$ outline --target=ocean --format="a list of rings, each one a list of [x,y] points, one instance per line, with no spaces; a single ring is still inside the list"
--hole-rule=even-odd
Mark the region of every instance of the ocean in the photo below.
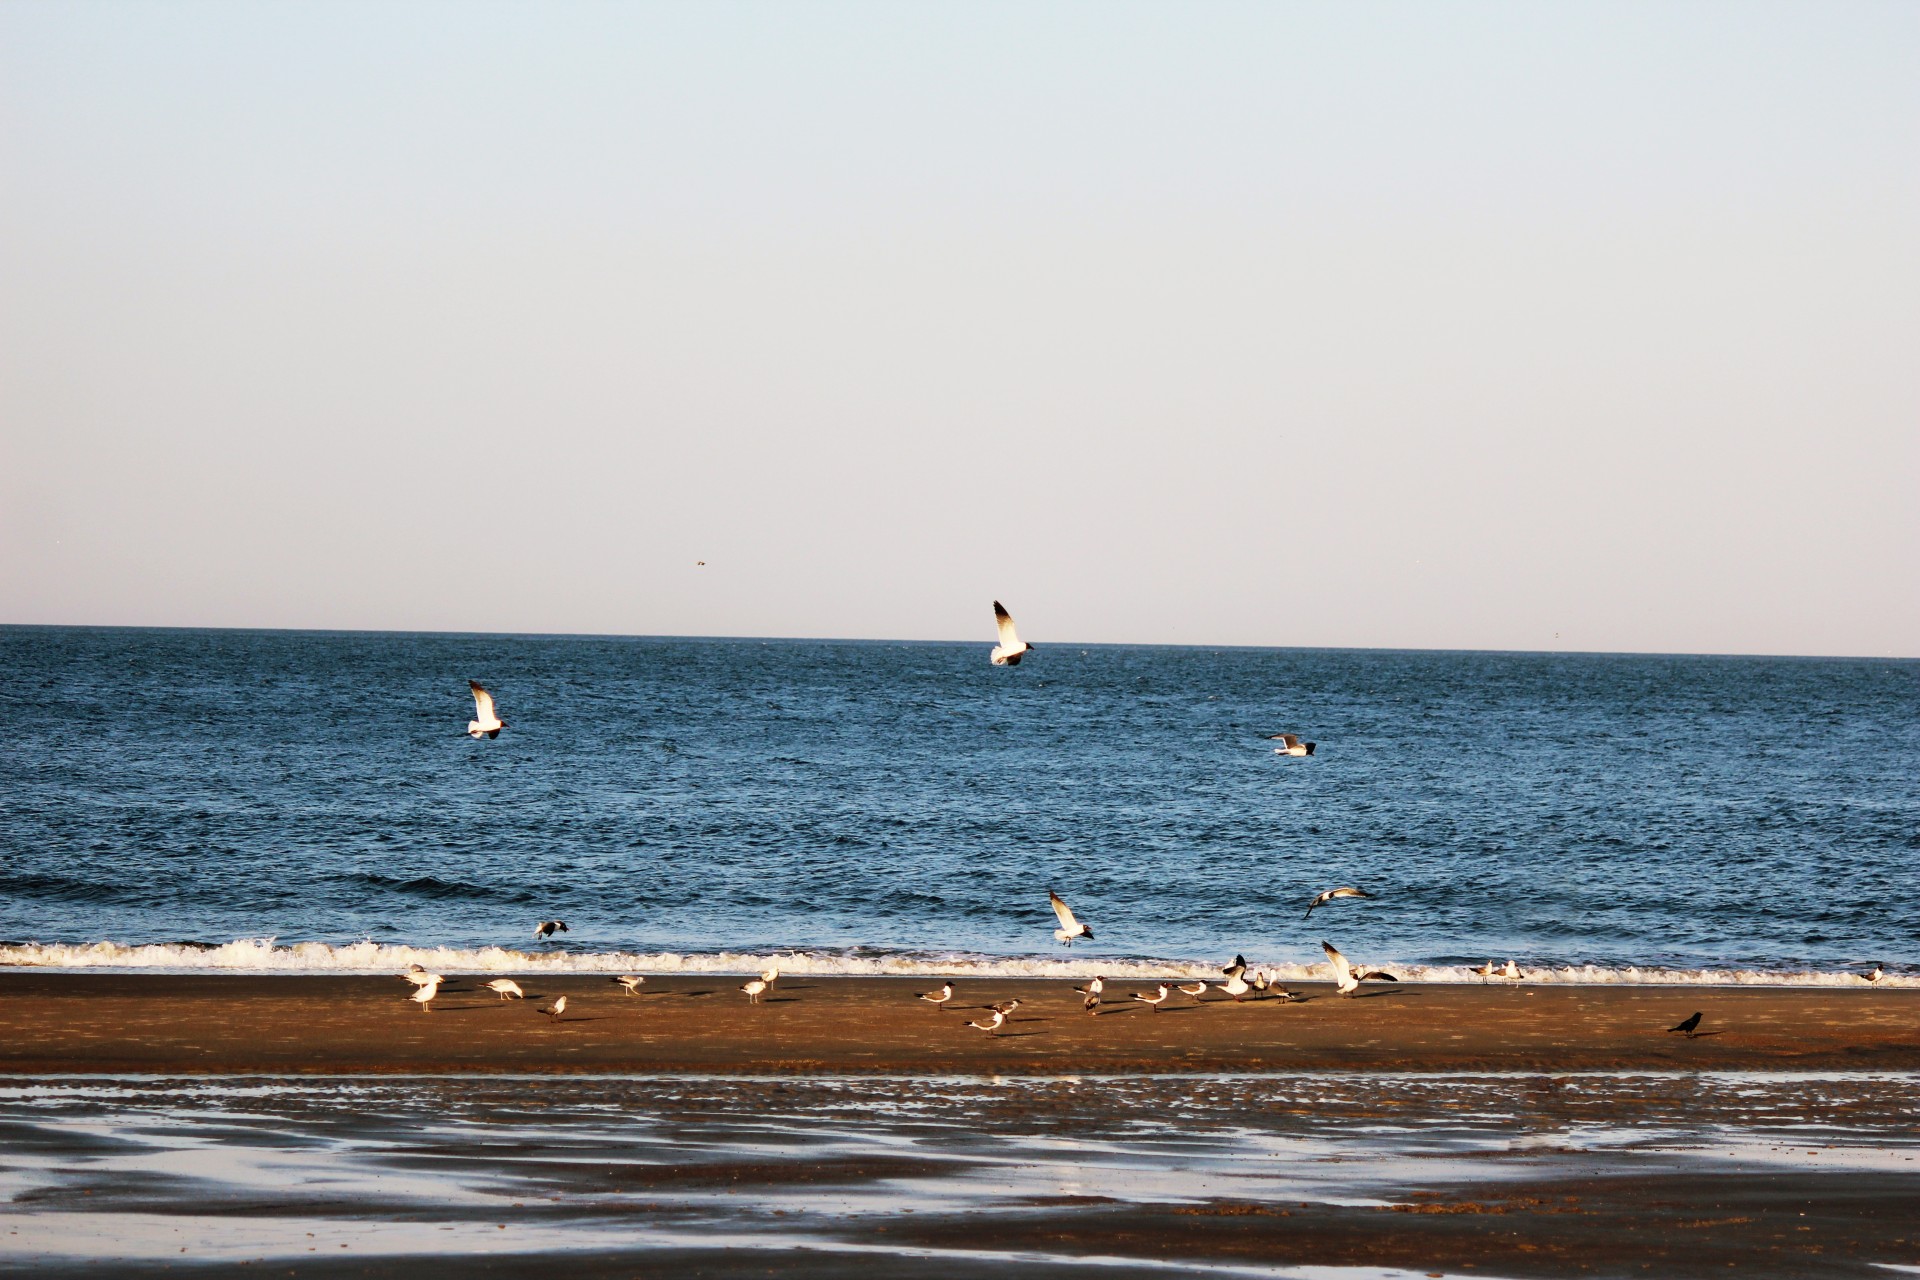
[[[1859,983],[1858,969],[1880,962],[1896,985],[1920,981],[1920,662],[1905,660],[1123,646],[1046,643],[1018,668],[990,667],[987,639],[949,643],[0,627],[0,965],[389,971],[417,958],[433,967],[748,971],[774,955],[790,973],[1200,974],[1239,954],[1286,977],[1323,974],[1321,940],[1409,979],[1473,980],[1468,966],[1513,957],[1533,981]],[[508,729],[495,741],[468,739],[469,677],[493,689]],[[1053,941],[1047,890],[1057,889],[1095,933],[1069,950]],[[1262,735],[1288,730],[1319,744],[1309,759],[1279,757]],[[1376,896],[1302,912],[1316,891],[1347,883]],[[570,925],[551,945],[534,942],[533,925],[554,916]]]

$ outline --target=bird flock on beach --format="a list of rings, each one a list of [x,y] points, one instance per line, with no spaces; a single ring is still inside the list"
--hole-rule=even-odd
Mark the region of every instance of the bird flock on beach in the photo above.
[[[1307,997],[1283,987],[1275,974],[1249,969],[1244,958],[1237,955],[1216,981],[1159,982],[1153,990],[1128,992],[1128,1005],[1143,1005],[1157,1014],[1177,993],[1198,1004],[1222,997],[1236,1004],[1249,1000],[1302,1001]],[[1385,970],[1354,963],[1329,941],[1321,942],[1337,996],[1354,996],[1365,982],[1398,982],[1397,976]],[[997,600],[992,603],[998,639],[988,656],[992,666],[1015,667],[1037,650],[1021,638],[1011,613]],[[478,681],[468,680],[475,712],[463,733],[474,739],[497,739],[508,724],[498,713],[493,694]],[[1063,946],[1094,941],[1094,932],[1053,889],[1048,890],[1048,902],[1058,923],[1052,937]],[[415,985],[410,1000],[429,1013],[445,977],[414,963],[402,976]],[[1352,884],[1320,891],[1307,903],[1302,921],[1310,920],[1315,911],[1346,900],[1369,900],[1376,896]],[[997,1037],[1020,1002],[1014,1000],[980,1007],[986,1016],[968,1020],[964,1026]],[[1277,743],[1275,754],[1298,759],[1314,756],[1318,745],[1290,731],[1262,736]],[[768,998],[780,976],[777,963],[737,988],[752,1005]],[[1483,981],[1521,982],[1527,978],[1511,958],[1498,967],[1491,959],[1472,970]],[[1075,990],[1086,1014],[1100,1014],[1107,993],[1104,976],[1096,976]],[[939,1009],[953,1008],[956,986],[951,980],[935,990],[917,994],[917,999]],[[513,979],[496,978],[482,984],[503,1002],[527,998]],[[568,932],[568,925],[558,918],[539,921],[534,931],[536,941],[551,942],[556,934]],[[637,996],[646,979],[638,974],[622,974],[610,980],[628,996]],[[554,1022],[561,1021],[569,1002],[564,994],[538,1011]],[[1691,1039],[1699,1037],[1700,1012],[1668,1030]],[[1871,984],[1880,981],[1883,969],[1877,965],[1859,977]]]

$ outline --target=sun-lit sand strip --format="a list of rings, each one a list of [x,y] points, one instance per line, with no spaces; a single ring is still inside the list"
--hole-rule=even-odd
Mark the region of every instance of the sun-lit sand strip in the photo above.
[[[962,981],[944,1010],[917,999],[917,984],[899,979],[786,977],[756,1004],[740,999],[731,981],[685,974],[651,978],[636,998],[611,988],[601,975],[526,975],[526,1001],[501,1002],[476,975],[449,974],[427,1017],[408,1001],[409,986],[393,977],[103,974],[0,972],[0,1074],[465,1072],[1128,1073],[1269,1070],[1459,1071],[1920,1069],[1920,995],[1908,990],[1388,985],[1339,999],[1325,983],[1298,987],[1306,1000],[1172,1002],[1157,1013],[1129,1002],[1087,1015],[1072,982],[1016,979]],[[1022,1002],[992,1038],[966,1029],[989,1005],[1017,998]],[[1696,1039],[1666,1033],[1695,1011],[1703,1015]],[[557,1019],[536,1016],[563,995],[569,1003]]]

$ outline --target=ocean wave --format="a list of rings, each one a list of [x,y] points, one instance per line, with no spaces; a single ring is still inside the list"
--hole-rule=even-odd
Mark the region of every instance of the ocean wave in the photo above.
[[[1124,980],[1219,978],[1219,961],[1146,958],[1016,957],[953,953],[806,952],[632,952],[526,951],[501,947],[468,948],[374,942],[281,944],[275,938],[252,938],[223,943],[0,943],[0,966],[63,970],[120,970],[180,973],[218,971],[298,974],[396,972],[416,963],[440,972],[535,973],[751,974],[775,962],[790,975],[1080,979],[1097,975]],[[1571,965],[1528,969],[1522,985],[1640,985],[1826,987],[1865,988],[1861,975],[1851,970],[1788,970]],[[1478,984],[1483,980],[1466,965],[1388,965],[1403,983]],[[1283,983],[1331,980],[1329,966],[1256,959],[1249,964]],[[1920,974],[1887,973],[1876,986],[1920,989]]]

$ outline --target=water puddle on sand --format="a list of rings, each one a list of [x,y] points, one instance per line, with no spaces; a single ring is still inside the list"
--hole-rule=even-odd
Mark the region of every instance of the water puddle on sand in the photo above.
[[[13,1263],[130,1260],[505,1254],[743,1248],[1078,1266],[1130,1266],[1134,1260],[1078,1254],[995,1251],[994,1224],[1081,1206],[1283,1205],[1381,1208],[1418,1196],[1577,1176],[1780,1170],[1920,1173],[1920,1075],[1799,1076],[1239,1076],[1001,1080],[672,1078],[90,1079],[0,1085],[0,1260]],[[945,1249],[874,1242],[871,1228],[912,1215],[978,1221],[982,1248]],[[1402,1271],[1138,1261],[1158,1271],[1357,1279]]]

